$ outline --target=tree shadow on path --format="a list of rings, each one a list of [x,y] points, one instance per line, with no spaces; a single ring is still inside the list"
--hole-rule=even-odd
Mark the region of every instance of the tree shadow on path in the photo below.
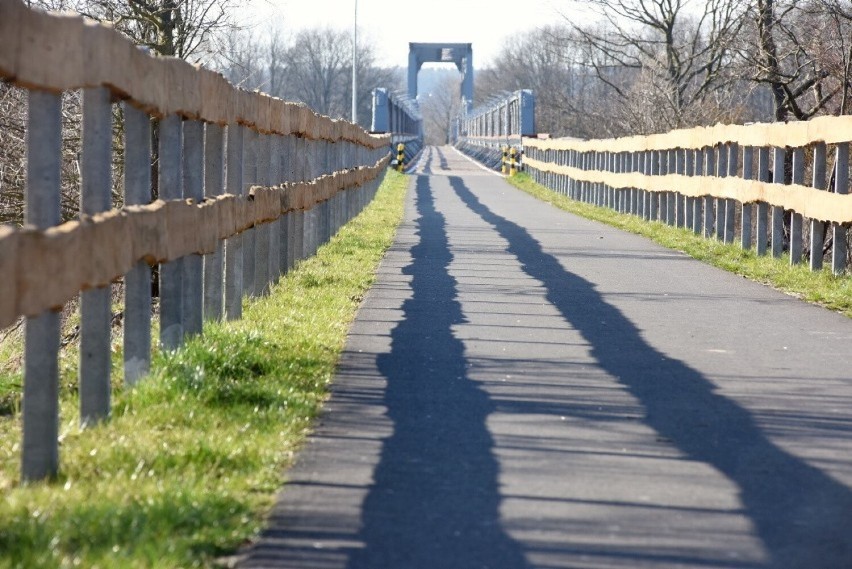
[[[748,411],[735,402],[716,393],[714,384],[681,361],[667,357],[644,341],[637,326],[616,308],[605,301],[592,283],[564,269],[556,258],[544,252],[539,242],[522,227],[493,212],[476,198],[460,177],[451,177],[450,182],[458,197],[508,242],[508,249],[520,262],[525,273],[545,285],[548,300],[591,345],[591,354],[608,374],[623,384],[646,410],[644,422],[691,459],[711,465],[736,485],[744,508],[767,552],[767,566],[777,568],[852,568],[852,493],[849,488],[797,457],[788,453],[766,437]]]
[[[348,569],[386,568],[425,569],[523,568],[528,566],[519,545],[502,530],[499,517],[498,464],[493,454],[494,442],[485,423],[494,406],[486,392],[467,376],[463,343],[452,334],[452,327],[464,321],[454,278],[447,272],[452,259],[443,215],[436,210],[429,181],[435,179],[418,175],[416,185],[419,243],[411,249],[412,261],[403,271],[411,277],[412,297],[403,303],[404,318],[392,332],[391,353],[379,357],[378,366],[387,383],[384,403],[393,422],[393,435],[384,442],[373,484],[364,504],[362,529],[358,537],[366,547],[351,553]]]

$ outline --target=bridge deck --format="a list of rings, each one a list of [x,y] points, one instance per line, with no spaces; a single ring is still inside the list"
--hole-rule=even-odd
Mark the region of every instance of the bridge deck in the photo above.
[[[703,264],[634,236],[561,212],[522,193],[446,148],[429,148],[411,184],[405,219],[354,325],[326,413],[292,473],[263,540],[252,549],[244,566],[312,568],[425,568],[852,567],[852,357],[852,321]]]

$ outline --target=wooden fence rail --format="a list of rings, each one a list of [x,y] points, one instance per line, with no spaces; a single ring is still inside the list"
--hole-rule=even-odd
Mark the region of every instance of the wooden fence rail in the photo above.
[[[152,267],[159,265],[160,347],[168,350],[178,348],[188,335],[201,333],[203,319],[240,318],[243,295],[264,295],[283,272],[312,253],[371,201],[389,162],[389,137],[372,135],[353,124],[318,115],[306,107],[234,87],[218,74],[176,59],[151,57],[112,29],[76,17],[31,11],[17,0],[0,0],[0,80],[28,89],[27,166],[24,228],[0,226],[0,327],[25,315],[22,480],[49,478],[58,471],[59,308],[80,293],[80,414],[83,425],[103,420],[110,413],[110,282],[125,279],[124,380],[132,385],[149,371],[151,352]],[[61,94],[78,88],[83,91],[80,218],[60,225]],[[124,106],[124,208],[111,209],[112,113],[115,103]],[[156,123],[159,199],[152,201],[152,131]]]
[[[536,181],[572,198],[692,230],[696,233],[731,243],[738,237],[742,247],[778,257],[788,252],[791,264],[803,262],[803,251],[808,250],[811,270],[820,270],[823,265],[826,227],[831,231],[831,267],[836,275],[847,271],[847,227],[852,221],[852,197],[849,193],[849,143],[852,139],[852,117],[824,117],[805,122],[782,124],[729,125],[673,131],[665,134],[597,140],[523,138],[524,164]],[[829,150],[833,150],[833,162],[828,164]],[[809,173],[811,184],[804,183]]]

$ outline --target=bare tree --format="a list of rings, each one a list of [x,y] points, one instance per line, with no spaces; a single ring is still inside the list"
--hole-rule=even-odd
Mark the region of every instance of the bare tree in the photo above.
[[[482,100],[492,93],[522,89],[533,89],[536,97],[536,124],[538,131],[558,136],[570,136],[591,138],[613,135],[624,124],[613,120],[618,106],[625,104],[625,99],[609,85],[616,83],[625,94],[637,75],[637,71],[613,64],[606,67],[599,66],[596,73],[587,57],[589,51],[569,25],[554,25],[538,29],[535,34],[522,34],[509,38],[492,68],[480,71],[477,81],[477,100]],[[598,73],[604,76],[606,81],[598,79]]]
[[[736,0],[586,0],[582,3],[601,18],[597,24],[587,25],[569,21],[577,45],[586,51],[581,61],[593,71],[599,80],[609,86],[614,94],[625,100],[637,94],[630,89],[636,78],[642,77],[651,83],[658,94],[657,104],[664,103],[671,121],[666,127],[688,126],[690,107],[704,103],[720,85],[731,79],[726,73],[734,40],[742,27],[742,9]]]
[[[435,88],[419,97],[425,133],[426,144],[443,145],[450,143],[450,129],[454,118],[458,116],[461,109],[461,99],[459,92],[461,81],[461,76],[453,70],[439,80]]]
[[[345,116],[348,102],[345,96],[345,86],[351,76],[351,37],[346,31],[327,28],[317,28],[299,32],[287,52],[287,92],[320,113],[330,116]],[[363,62],[369,55],[362,50],[359,59]]]
[[[259,89],[264,91],[267,83],[267,63],[264,57],[263,48],[263,40],[247,30],[233,29],[224,35],[220,42],[220,48],[213,65],[233,84],[247,90]]]
[[[27,99],[25,91],[14,87],[4,82],[0,82],[0,222],[5,223],[21,224],[23,220],[24,190],[26,178],[26,133]]]
[[[804,39],[806,35],[814,34],[815,30],[801,28],[807,18],[812,25],[817,22],[821,25],[825,23],[815,11],[808,17],[800,8],[802,3],[798,0],[754,0],[748,7],[747,16],[753,27],[741,37],[740,59],[747,78],[768,88],[772,94],[775,121],[785,121],[792,117],[801,120],[809,118],[822,111],[837,92],[836,88],[825,89],[830,74],[815,55],[812,44]]]
[[[216,37],[235,26],[234,15],[242,4],[242,0],[78,0],[77,8],[80,13],[96,20],[109,23],[140,45],[147,47],[157,54],[185,59],[206,60],[216,50]]]
[[[262,36],[239,31],[229,34],[217,59],[217,65],[229,80],[246,88],[259,89],[285,99],[303,102],[320,113],[337,118],[349,118],[351,107],[352,42],[349,31],[326,28],[314,28],[300,31],[291,37],[274,28]],[[372,90],[377,87],[397,88],[402,80],[399,70],[381,68],[376,65],[373,45],[363,40],[359,42],[358,59],[359,92],[357,101],[359,121],[365,128],[369,126],[372,107]]]

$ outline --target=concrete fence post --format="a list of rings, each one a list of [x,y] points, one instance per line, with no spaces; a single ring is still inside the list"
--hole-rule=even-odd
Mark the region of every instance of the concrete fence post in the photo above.
[[[248,196],[251,187],[257,183],[257,169],[258,133],[250,128],[246,128],[244,132],[243,155],[243,174],[241,195]],[[243,240],[243,293],[247,295],[254,295],[255,291],[256,253],[256,227],[252,227],[243,232],[242,236]]]
[[[107,286],[83,291],[80,295],[80,339],[79,372],[80,423],[84,426],[95,424],[107,418],[110,412],[111,338],[111,286]],[[82,106],[82,142],[80,212],[84,215],[94,215],[111,209],[112,121],[111,93],[104,87],[83,89]]]
[[[281,260],[282,254],[282,248],[284,241],[284,236],[282,228],[285,225],[283,216],[280,216],[271,223],[270,240],[270,280],[271,284],[277,283],[283,271],[284,265]],[[283,182],[282,165],[281,159],[283,144],[283,137],[273,133],[270,137],[270,165],[269,178],[271,186],[279,186]]]
[[[225,288],[224,292],[225,310],[225,315],[228,320],[235,320],[241,318],[242,312],[243,280],[243,234],[238,234],[227,239],[225,243]],[[230,123],[227,128],[227,141],[226,158],[227,164],[226,193],[237,196],[242,195],[243,185],[244,127],[236,123]]]
[[[724,200],[724,226],[723,239],[725,243],[733,243],[735,233],[736,213],[736,200],[730,199]],[[737,176],[738,166],[739,148],[737,143],[730,143],[726,145],[728,151],[727,176],[732,178]]]
[[[679,192],[674,193],[675,201],[674,222],[675,226],[681,228],[686,227],[686,221],[684,215],[684,196]],[[675,149],[675,160],[674,173],[680,175],[685,175],[686,169],[685,159],[688,152],[681,149]]]
[[[725,223],[725,200],[722,198],[717,198],[714,200],[715,206],[715,236],[717,240],[724,241]],[[718,160],[716,172],[716,176],[720,178],[728,177],[728,165],[729,151],[728,144],[723,144],[718,147]]]
[[[668,191],[657,192],[659,208],[658,220],[662,223],[667,223],[668,205]],[[658,156],[658,176],[665,176],[668,172],[668,158],[667,151],[663,150],[659,150],[654,153]]]
[[[254,227],[255,239],[255,258],[254,287],[253,292],[254,296],[263,296],[269,293],[270,273],[270,255],[271,225],[268,221]],[[270,184],[270,134],[258,134],[256,145],[256,171],[255,184],[267,188]]]
[[[703,200],[704,204],[703,211],[703,234],[704,238],[711,238],[714,233],[714,213],[715,199],[710,196],[705,195]],[[717,147],[706,147],[705,162],[705,175],[709,177],[715,177],[717,174]]]
[[[812,219],[810,222],[810,259],[809,266],[812,271],[822,270],[824,259],[825,224],[820,220]],[[818,142],[813,146],[812,188],[819,190],[826,190],[827,156],[827,151],[826,144],[822,142]]]
[[[183,328],[183,258],[169,261],[160,265],[160,345],[163,350],[175,350],[181,345],[184,333]],[[182,199],[182,177],[181,173],[182,157],[182,122],[179,116],[172,114],[161,119],[159,126],[159,152],[158,185],[160,198],[164,200]]]
[[[311,236],[313,216],[311,209],[304,209],[303,213],[302,230],[303,228],[302,249],[300,252],[300,259],[305,259],[310,256]],[[303,173],[301,179],[305,181],[309,181],[313,179],[313,168],[312,141],[304,137],[302,143]]]
[[[566,190],[567,194],[571,199],[575,199],[576,193],[576,181],[572,178],[569,177],[567,181],[567,186]],[[567,165],[571,167],[576,167],[576,152],[573,150],[568,150],[566,154]],[[536,149],[534,158],[539,159],[540,151]]]
[[[315,255],[318,249],[321,238],[322,226],[321,209],[318,204],[314,204],[310,209],[311,219],[311,240],[309,252],[309,256]],[[315,180],[321,176],[323,169],[321,160],[322,158],[320,141],[312,140],[310,146],[311,150],[310,152],[311,156],[312,172],[311,179]]]
[[[594,187],[594,204],[598,207],[603,207],[605,198],[606,186],[602,183],[597,183]],[[594,165],[594,170],[600,172],[606,170],[606,152],[601,151],[595,153],[596,157]]]
[[[683,203],[683,227],[687,229],[692,230],[694,226],[694,198],[686,196],[684,196]],[[691,177],[695,175],[695,152],[690,149],[684,151],[684,174]]]
[[[295,212],[294,227],[294,264],[303,259],[304,259],[305,239],[305,211],[300,209]],[[292,155],[295,162],[295,180],[302,181],[307,179],[306,139],[300,137],[294,140],[294,147]]]
[[[38,316],[26,318],[24,325],[25,343],[22,409],[22,451],[21,474],[23,482],[35,481],[55,476],[58,471],[58,432],[59,418],[58,389],[59,385],[58,356],[60,344],[60,313],[55,311],[47,311]],[[27,181],[25,199],[25,223],[39,229],[46,229],[60,223],[61,112],[61,95],[33,90],[28,93],[27,160]]]
[[[833,223],[832,228],[832,272],[836,275],[840,275],[844,273],[846,269],[847,253],[847,230],[845,226],[841,224]],[[836,154],[834,182],[834,192],[838,194],[848,194],[849,167],[849,143],[844,142],[836,144]]]
[[[652,197],[653,193],[647,190],[643,190],[643,217],[646,221],[650,221],[653,219],[651,209],[653,205],[653,199]],[[643,151],[643,174],[647,176],[652,175],[653,167],[652,151]]]
[[[303,138],[301,147],[302,169],[301,180],[308,182],[314,179],[315,165],[313,151],[313,141],[307,138]],[[301,244],[300,259],[307,259],[311,254],[310,250],[311,246],[313,226],[313,214],[312,207],[302,210],[302,228],[303,234]]]
[[[295,222],[296,212],[292,211],[286,214],[284,222],[284,237],[283,250],[285,258],[281,268],[286,272],[289,272],[295,264],[294,250],[295,234]],[[284,137],[282,162],[283,180],[291,183],[296,180],[294,169],[295,165],[294,146],[295,137],[291,136]]]
[[[802,262],[803,250],[803,217],[800,213],[791,212],[790,228],[789,257],[791,266]],[[805,154],[803,148],[794,148],[792,156],[792,183],[796,185],[804,185],[805,166],[804,161]]]
[[[152,273],[151,268],[145,261],[138,261],[125,277],[125,297],[123,331],[124,380],[126,385],[133,385],[149,373],[151,357],[151,320],[152,304],[151,283]],[[129,104],[124,104],[125,133],[124,200],[126,205],[143,205],[151,202],[151,147],[152,141],[150,116]]]
[[[784,243],[784,211],[783,207],[773,206],[771,212],[772,224],[771,241],[772,257],[779,258],[783,255]],[[775,147],[773,150],[773,168],[772,183],[781,185],[785,183],[785,168],[784,166],[786,154],[785,148]]]
[[[757,207],[757,218],[755,228],[755,244],[757,255],[763,255],[767,254],[768,235],[769,237],[768,228],[769,205],[765,202],[758,202]],[[769,162],[769,148],[765,147],[760,147],[758,151],[758,166],[757,179],[762,182],[768,182],[771,172]]]
[[[750,249],[752,246],[753,204],[742,203],[741,206],[741,245],[744,250]],[[753,165],[754,157],[753,147],[747,146],[743,148],[743,164],[742,175],[743,179],[748,180],[754,179]]]
[[[607,207],[617,211],[616,194],[617,189],[613,186],[607,186]],[[618,161],[618,154],[613,152],[608,152],[608,171],[612,173],[617,173]]]
[[[572,179],[568,181],[568,195],[574,200],[576,200],[579,193],[580,185],[578,181],[572,178]],[[568,165],[574,168],[579,168],[580,164],[578,156],[580,154],[575,150],[570,150],[568,154]],[[537,153],[541,154],[540,149]],[[540,173],[538,177],[542,177]]]
[[[649,207],[650,205],[649,217],[650,221],[659,221],[659,209],[661,204],[660,193],[651,191],[649,193]],[[650,170],[649,174],[652,176],[656,176],[660,175],[661,169],[660,151],[650,151]]]
[[[700,235],[703,230],[703,206],[704,200],[698,196],[692,199],[693,209],[693,233]],[[694,169],[696,177],[705,175],[704,165],[706,153],[706,149],[696,149],[694,155]]]
[[[222,126],[212,123],[208,123],[205,128],[204,151],[204,197],[214,199],[224,192],[224,130]],[[223,319],[223,281],[224,277],[223,264],[223,243],[219,242],[215,252],[204,256],[204,277],[203,292],[204,302],[203,313],[204,319],[214,321]]]
[[[201,121],[193,120],[186,120],[183,125],[183,197],[190,199],[199,204],[204,198],[204,125]],[[201,335],[203,327],[203,260],[200,254],[191,254],[184,257],[183,290],[183,331],[185,336]]]
[[[630,213],[636,216],[641,216],[640,202],[641,190],[638,188],[632,188],[630,191]],[[641,152],[633,151],[631,154],[631,159],[630,168],[632,173],[641,172],[640,161]]]
[[[676,226],[677,222],[676,211],[676,205],[679,200],[679,194],[674,191],[667,191],[666,223],[672,226]],[[676,149],[671,149],[666,151],[667,159],[667,163],[666,174],[673,174],[677,173],[677,158],[680,151]]]

